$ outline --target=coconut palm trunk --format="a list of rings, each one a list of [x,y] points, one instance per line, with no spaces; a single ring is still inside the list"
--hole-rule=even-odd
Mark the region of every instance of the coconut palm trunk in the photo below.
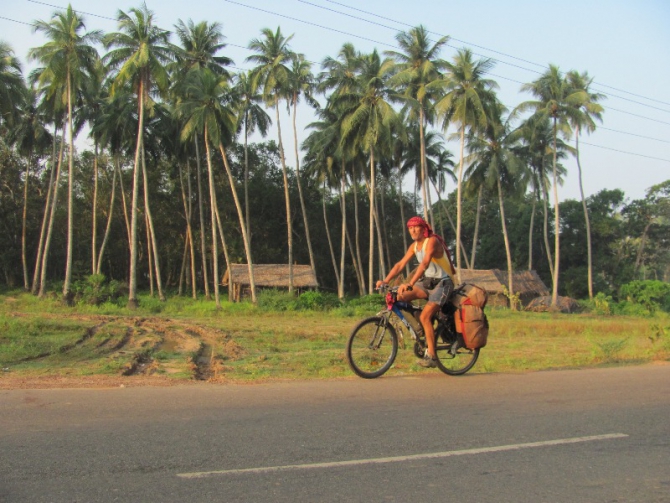
[[[323,183],[322,202],[322,206],[323,216],[327,239],[329,247],[330,255],[335,277],[339,288],[340,281],[340,277],[338,269],[331,237],[330,231],[330,227],[327,216],[326,205],[326,195],[327,191],[326,186],[326,181],[324,177]]]
[[[219,148],[228,178],[237,212],[244,243],[248,267],[248,271],[252,298],[252,303],[256,304],[257,300],[256,295],[256,291],[253,268],[253,264],[249,239],[246,228],[246,223],[243,211],[238,196],[231,170],[227,159],[227,155],[222,144],[220,142]]]
[[[32,162],[32,150],[28,156],[28,161],[26,165],[24,185],[24,195],[22,219],[22,264],[24,284],[24,290],[29,292],[30,288],[29,278],[28,275],[26,241],[27,215],[28,192],[30,172],[30,166]]]
[[[74,169],[73,162],[74,151],[73,138],[72,96],[70,67],[68,62],[67,69],[67,91],[68,113],[68,146],[69,148],[68,157],[68,220],[66,262],[65,277],[63,287],[63,301],[68,305],[72,304],[73,296],[71,291],[72,273],[73,241],[73,233],[74,231],[73,216]]]
[[[94,154],[93,177],[93,190],[92,213],[92,238],[91,242],[92,260],[92,274],[96,274],[98,270],[97,261],[97,210],[98,188],[98,143],[96,139],[94,142]]]
[[[429,208],[427,190],[427,182],[426,155],[424,131],[424,111],[421,105],[419,109],[420,146],[420,162],[422,195],[424,219],[428,222],[430,222]]]
[[[528,266],[528,271],[532,270],[533,264],[533,237],[534,219],[536,211],[536,207],[537,199],[535,192],[533,192],[533,198],[531,216],[529,230],[528,253],[529,257]]]
[[[216,202],[216,193],[214,183],[214,177],[211,160],[208,130],[207,124],[205,124],[204,135],[208,173],[210,200],[210,206],[212,234],[212,249],[214,297],[217,309],[221,309],[221,304],[220,299],[219,288],[218,249],[218,244],[216,218],[217,203]]]
[[[556,307],[558,298],[559,271],[560,257],[560,218],[559,211],[558,188],[557,163],[557,120],[554,116],[553,121],[554,132],[553,139],[553,191],[555,215],[554,214],[555,232],[554,268],[554,278],[552,292],[552,298],[551,305]]]
[[[40,272],[42,263],[42,255],[44,251],[44,246],[52,201],[53,195],[55,190],[54,183],[57,162],[59,163],[63,153],[63,143],[61,140],[60,157],[57,161],[55,152],[56,146],[57,132],[54,132],[53,150],[49,182],[41,227],[37,253],[33,275],[31,292],[34,296],[38,292]]]
[[[586,227],[587,248],[588,290],[590,300],[593,300],[593,280],[592,257],[591,229],[588,209],[584,195],[582,176],[582,171],[579,152],[579,134],[580,130],[578,126],[576,130],[575,142],[576,140],[576,157],[578,169],[579,186]]]
[[[56,170],[53,193],[53,199],[49,213],[47,232],[44,244],[44,250],[42,256],[42,262],[40,270],[40,277],[38,297],[43,299],[46,294],[46,281],[48,257],[53,230],[56,210],[58,202],[58,191],[60,182],[64,145],[64,141],[62,143]]]
[[[199,211],[200,227],[201,256],[202,258],[202,267],[205,296],[207,300],[211,299],[209,287],[208,271],[207,258],[206,237],[205,235],[206,231],[204,213],[204,201],[201,176],[202,171],[200,159],[198,139],[198,134],[194,133],[194,139],[196,155],[196,167]]]
[[[298,139],[296,122],[297,112],[297,97],[294,95],[293,106],[293,115],[292,119],[294,138],[295,162],[296,176],[296,180],[298,187],[299,197],[305,230],[305,235],[307,243],[311,268],[316,274],[316,269],[314,255],[311,242],[307,212],[305,206],[300,173],[300,160],[298,144]]]
[[[399,203],[401,218],[401,225],[403,241],[403,251],[408,249],[407,237],[407,233],[405,227],[407,220],[405,216],[404,207],[404,203],[402,187],[402,176],[399,169],[398,182],[398,193]],[[405,265],[405,274],[408,278],[410,272],[409,265]]]
[[[498,189],[498,195],[500,210],[501,222],[506,252],[508,273],[508,291],[510,306],[511,310],[516,310],[517,308],[514,296],[513,274],[513,270],[510,247],[506,224],[503,200],[502,191],[502,186],[499,176],[497,181]]]
[[[355,229],[355,239],[356,253],[355,260],[358,266],[358,267],[360,281],[359,290],[362,296],[366,290],[363,265],[362,263],[360,247],[360,227],[359,216],[358,193],[358,181],[356,176],[354,176],[354,182],[353,186],[354,194],[354,207]]]
[[[116,168],[113,171],[112,183],[112,187],[110,199],[108,215],[107,222],[103,239],[102,243],[100,247],[99,254],[96,263],[96,269],[95,273],[100,275],[101,271],[101,266],[104,254],[109,237],[113,218],[114,205],[115,201],[116,179]]]
[[[289,293],[293,293],[294,288],[293,283],[293,238],[289,188],[287,170],[282,139],[279,111],[279,101],[277,98],[275,105],[278,135],[278,142],[283,177],[285,200],[287,225],[288,245],[288,271],[289,279],[288,289]]]
[[[376,202],[375,197],[375,173],[374,148],[370,148],[370,172],[369,195],[369,247],[368,282],[368,294],[372,294],[374,287],[374,227],[375,223],[374,219],[375,215],[375,206]],[[379,244],[381,247],[381,242]]]
[[[554,281],[554,267],[552,255],[550,246],[549,242],[548,227],[548,192],[546,186],[546,182],[542,181],[543,203],[544,216],[543,225],[543,230],[545,247],[551,276],[552,280],[552,286]]]
[[[138,243],[137,230],[139,186],[141,166],[140,163],[140,156],[143,138],[144,120],[144,81],[140,78],[138,96],[138,112],[139,116],[133,172],[133,184],[131,200],[131,220],[130,259],[129,290],[128,309],[136,309],[138,305],[137,294],[137,271]]]
[[[151,249],[153,250],[154,264],[156,275],[156,283],[160,301],[164,301],[166,300],[162,285],[162,281],[159,257],[157,242],[149,200],[149,186],[145,160],[145,154],[144,145],[142,145],[142,170],[144,185],[144,199],[145,211],[149,228],[151,241]]]
[[[343,299],[344,297],[344,285],[345,265],[346,243],[346,231],[347,227],[346,216],[346,177],[345,162],[342,160],[341,173],[341,177],[340,194],[342,219],[341,240],[340,270],[338,286],[338,298]]]
[[[442,199],[439,191],[433,183],[433,185],[438,195],[438,200],[449,221],[451,228],[455,233],[455,226],[452,218],[448,208],[445,203]],[[467,269],[475,268],[473,264],[471,268],[471,264],[466,253],[462,254],[465,262]],[[465,249],[461,240],[461,249]]]
[[[463,123],[461,127],[460,159],[457,183],[457,215],[456,238],[456,247],[457,277],[458,283],[461,283],[461,277],[460,273],[461,269],[461,233],[462,211],[462,185],[464,162],[465,127],[465,123]]]

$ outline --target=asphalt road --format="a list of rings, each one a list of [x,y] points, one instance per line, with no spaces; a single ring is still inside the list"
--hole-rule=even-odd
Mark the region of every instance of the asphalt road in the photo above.
[[[0,502],[256,502],[393,501],[514,502],[670,502],[670,363],[639,367],[446,377],[435,371],[411,378],[387,376],[373,381],[358,379],[254,385],[198,385],[164,388],[65,389],[0,391]]]

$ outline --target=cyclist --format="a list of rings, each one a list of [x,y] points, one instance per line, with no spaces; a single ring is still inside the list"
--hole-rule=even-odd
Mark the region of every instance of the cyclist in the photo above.
[[[437,366],[436,360],[435,339],[432,321],[434,316],[447,301],[453,292],[455,272],[447,247],[444,241],[439,235],[435,234],[429,224],[422,217],[416,216],[408,219],[407,226],[413,241],[403,258],[395,264],[384,280],[377,281],[376,286],[378,290],[382,284],[387,284],[401,272],[409,261],[415,256],[420,265],[406,284],[401,285],[398,290],[398,299],[407,302],[418,299],[426,299],[427,303],[421,313],[420,320],[426,338],[427,348],[423,359],[419,360],[418,365],[427,368],[433,368]]]

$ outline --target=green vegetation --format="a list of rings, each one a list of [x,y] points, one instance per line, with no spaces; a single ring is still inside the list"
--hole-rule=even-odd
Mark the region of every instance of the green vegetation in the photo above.
[[[277,292],[262,292],[258,304],[222,302],[221,310],[213,302],[172,296],[166,303],[141,294],[137,310],[127,310],[125,297],[95,306],[81,302],[73,307],[66,307],[57,299],[39,301],[29,294],[13,291],[0,296],[0,378],[50,376],[163,376],[177,381],[199,379],[227,382],[351,377],[344,354],[345,343],[351,329],[360,318],[374,314],[382,307],[382,299],[378,295],[356,299],[334,306],[330,296],[314,292],[297,297]],[[488,310],[492,331],[490,339],[473,371],[477,373],[577,368],[616,364],[636,364],[670,360],[670,316],[660,311],[642,316],[612,315],[606,316],[596,313],[573,314],[513,312],[505,309]],[[404,375],[423,372],[415,363],[410,340],[406,342],[390,375]]]

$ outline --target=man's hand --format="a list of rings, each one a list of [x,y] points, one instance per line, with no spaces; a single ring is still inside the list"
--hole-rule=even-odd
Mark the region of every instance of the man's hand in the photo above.
[[[382,280],[378,280],[376,283],[375,289],[378,290],[380,289],[382,285],[387,285],[387,283],[386,282]]]
[[[399,296],[407,291],[412,291],[413,289],[413,287],[409,284],[403,284],[399,286],[398,291]]]

